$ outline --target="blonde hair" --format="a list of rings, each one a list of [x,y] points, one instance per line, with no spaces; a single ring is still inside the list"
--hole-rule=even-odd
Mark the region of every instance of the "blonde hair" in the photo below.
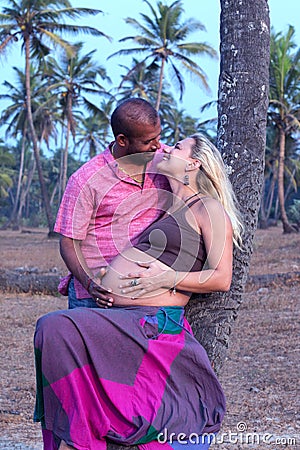
[[[230,181],[227,175],[225,166],[220,153],[214,145],[201,133],[198,133],[191,136],[195,143],[192,147],[192,157],[200,161],[201,165],[196,179],[199,191],[199,193],[209,196],[217,200],[221,203],[228,215],[231,221],[233,230],[233,238],[234,244],[240,248],[241,247],[242,239],[243,225],[240,212],[237,206],[237,200]]]

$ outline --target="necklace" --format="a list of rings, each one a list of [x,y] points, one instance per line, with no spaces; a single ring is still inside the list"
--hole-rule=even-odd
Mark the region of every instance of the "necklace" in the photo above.
[[[185,199],[183,199],[178,202],[180,205],[180,206],[176,208],[172,211],[170,211],[174,205],[171,207],[169,211],[167,209],[166,213],[169,214],[174,214],[172,213],[176,212],[184,207],[183,205],[186,204],[191,199],[199,195],[200,193],[200,191],[190,196]],[[205,198],[205,196],[204,196],[200,198]]]
[[[138,179],[138,178],[134,176],[129,173],[118,164],[118,169],[124,173],[124,174],[128,176],[133,180],[139,184],[143,184],[144,178],[144,174],[142,174],[142,179]],[[111,153],[114,158],[115,159],[116,159],[114,153],[115,143],[114,143],[111,149]]]
[[[198,191],[198,192],[190,196],[183,200],[186,204],[190,199],[191,199],[200,194],[200,191]]]

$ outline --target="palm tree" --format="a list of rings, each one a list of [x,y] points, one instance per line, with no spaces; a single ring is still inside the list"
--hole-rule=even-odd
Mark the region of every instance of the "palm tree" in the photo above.
[[[264,183],[261,201],[259,226],[264,229],[268,228],[268,223],[270,223],[272,208],[277,203],[276,198],[276,192],[278,173],[278,132],[273,123],[269,121],[267,129],[266,142],[264,177]],[[277,222],[276,208],[273,208],[273,220]]]
[[[77,131],[78,140],[76,142],[76,147],[79,147],[80,157],[85,150],[88,149],[86,153],[89,159],[91,158],[106,148],[109,143],[113,138],[110,132],[110,115],[111,115],[114,102],[111,100],[107,102],[102,101],[100,105],[100,110],[95,114],[89,117],[82,119]]]
[[[183,138],[194,133],[197,128],[196,125],[197,120],[192,118],[191,116],[186,115],[185,111],[182,108],[181,110],[176,107],[174,107],[162,116],[162,135],[165,142],[174,143]]]
[[[80,56],[80,52],[84,44],[79,42],[73,46],[76,51],[75,55],[70,56],[63,54],[59,60],[52,57],[48,58],[46,64],[46,75],[49,79],[50,83],[48,90],[53,92],[60,97],[60,104],[62,111],[62,118],[64,126],[66,130],[65,139],[65,147],[62,156],[62,165],[60,189],[61,194],[64,192],[67,180],[67,166],[69,142],[71,133],[75,139],[76,123],[76,118],[74,112],[74,107],[82,106],[95,114],[99,113],[99,108],[90,101],[87,95],[100,95],[110,97],[110,95],[98,81],[99,76],[103,80],[110,82],[105,69],[101,66],[95,63],[92,58],[96,50],[94,50],[85,55]]]
[[[22,182],[25,160],[25,150],[29,149],[31,142],[30,135],[28,131],[28,118],[26,104],[26,79],[25,74],[21,69],[13,68],[16,72],[16,82],[13,83],[6,81],[2,84],[7,90],[8,94],[1,94],[0,99],[10,100],[10,103],[1,115],[0,123],[6,125],[6,137],[21,138],[21,145],[15,150],[20,150],[18,156],[20,163],[17,187],[15,199],[9,221],[5,226],[9,226],[12,222],[15,229],[18,229],[17,213],[21,192]],[[45,81],[39,72],[37,67],[31,66],[30,70],[31,82],[32,102],[31,106],[35,130],[39,146],[43,140],[49,148],[49,141],[50,137],[55,137],[56,133],[56,127],[53,118],[55,115],[56,105],[51,105],[53,98],[48,96],[45,86]]]
[[[202,122],[195,118],[191,116],[186,114],[185,110],[177,108],[176,105],[166,111],[162,115],[162,134],[164,141],[171,143],[177,142],[177,141],[195,133],[196,132],[200,132],[205,135],[210,139],[213,137],[210,135],[216,135],[216,123],[217,119],[209,119]]]
[[[156,103],[159,81],[159,73],[160,69],[158,64],[155,61],[147,66],[146,62],[139,63],[137,59],[133,58],[132,62],[133,66],[133,69],[129,69],[128,67],[120,65],[126,69],[127,74],[123,76],[123,78],[118,88],[118,93],[116,96],[123,100],[130,97],[137,97],[142,98],[148,101],[152,104]],[[160,113],[162,117],[170,114],[173,110],[177,109],[177,105],[170,91],[170,84],[165,80],[162,89],[160,103]]]
[[[225,163],[244,218],[243,252],[237,248],[234,254],[234,266],[232,284],[229,292],[206,295],[189,303],[188,317],[198,339],[206,349],[217,371],[222,366],[227,350],[230,332],[241,302],[243,289],[246,282],[252,250],[254,234],[256,229],[264,171],[264,157],[268,100],[269,72],[269,15],[265,0],[255,0],[248,2],[221,0],[221,59],[219,83],[218,120],[218,135],[217,144]]]
[[[15,229],[19,229],[19,224],[16,218],[21,193],[22,181],[24,169],[26,144],[30,139],[28,132],[28,127],[26,103],[26,89],[25,76],[24,72],[15,67],[13,68],[16,73],[16,82],[12,82],[6,81],[2,84],[7,91],[7,94],[1,94],[0,99],[10,100],[10,104],[6,108],[1,114],[0,123],[6,126],[5,138],[12,137],[18,139],[19,135],[21,139],[20,145],[15,148],[19,150],[19,166],[17,186],[12,210],[8,221],[4,227],[8,227],[12,222]],[[31,67],[31,78],[32,90],[35,90],[40,83],[40,79],[37,83],[35,75],[35,68]],[[36,100],[36,95],[33,96]]]
[[[22,188],[20,196],[19,204],[15,222],[18,224],[22,221],[21,220],[25,206],[26,203],[29,196],[30,189],[32,184],[35,172],[36,166],[36,161],[32,152],[28,156],[28,162],[25,166],[24,175],[22,181]]]
[[[284,181],[286,146],[286,140],[288,136],[295,132],[300,130],[300,49],[294,51],[296,45],[294,41],[295,29],[290,25],[286,34],[271,32],[270,71],[270,97],[269,116],[277,128],[279,133],[279,151],[278,174],[278,194],[281,217],[284,233],[289,233],[296,230],[289,223],[285,207],[285,196]]]
[[[119,65],[126,70],[126,75],[122,76],[122,81],[118,89],[119,91],[119,96],[123,99],[131,97],[137,97],[142,98],[152,103],[153,103],[157,95],[159,75],[159,66],[154,62],[148,67],[145,61],[141,63],[135,58],[133,58],[132,63],[133,69],[123,65]]]
[[[26,103],[25,82],[24,73],[15,67],[14,68],[17,74],[17,79],[16,83],[12,83],[5,81],[2,85],[8,90],[9,94],[0,94],[0,99],[9,99],[12,103],[2,112],[0,120],[1,125],[7,125],[5,136],[7,138],[10,136],[16,138],[21,134],[21,147],[19,159],[19,169],[17,187],[12,209],[9,220],[7,222],[3,227],[4,228],[16,222],[16,216],[21,190],[22,180],[24,168],[25,146],[27,134],[26,107]],[[15,228],[18,228],[17,223]]]
[[[15,159],[10,148],[7,148],[1,140],[0,145],[0,199],[8,198],[9,192],[13,185],[13,177],[14,173]]]
[[[181,0],[176,0],[169,6],[165,5],[162,1],[158,1],[157,5],[158,11],[157,13],[148,0],[144,0],[150,8],[152,17],[145,14],[141,14],[143,21],[145,25],[132,18],[127,18],[126,22],[134,27],[139,34],[122,38],[119,42],[131,41],[138,46],[128,49],[122,49],[109,56],[140,54],[146,55],[143,60],[136,64],[130,71],[134,71],[140,64],[144,64],[148,60],[158,64],[160,68],[159,82],[156,103],[156,109],[158,110],[160,106],[161,97],[166,64],[169,64],[178,84],[181,101],[184,90],[184,80],[181,71],[177,66],[178,63],[201,83],[204,88],[208,90],[207,77],[199,65],[189,57],[191,56],[206,55],[212,57],[216,57],[216,51],[206,43],[189,42],[185,39],[192,33],[199,30],[205,30],[203,24],[195,19],[191,19],[181,22],[181,17],[183,10]]]
[[[31,86],[30,67],[32,58],[41,62],[51,51],[51,44],[54,48],[58,46],[70,54],[74,54],[74,49],[70,44],[60,37],[62,33],[66,32],[74,34],[81,32],[98,36],[106,36],[102,32],[92,27],[86,26],[78,26],[74,24],[65,24],[61,22],[66,18],[75,19],[85,14],[95,15],[103,11],[87,8],[73,8],[68,0],[6,0],[9,6],[3,7],[0,16],[0,54],[11,45],[21,40],[25,56],[26,98],[27,117],[29,126],[39,179],[50,235],[53,233],[54,222],[42,169],[40,158],[40,151],[32,114]]]
[[[265,160],[264,189],[262,197],[260,212],[260,221],[259,223],[261,228],[267,228],[270,223],[277,223],[281,216],[278,195],[278,176],[279,154],[278,150],[279,146],[279,129],[275,125],[273,120],[271,120],[269,114],[269,121],[267,131],[267,136]],[[290,195],[292,190],[296,193],[299,183],[299,168],[300,164],[299,157],[299,139],[297,134],[293,135],[286,136],[285,149],[284,175],[285,179],[284,198],[285,204]]]

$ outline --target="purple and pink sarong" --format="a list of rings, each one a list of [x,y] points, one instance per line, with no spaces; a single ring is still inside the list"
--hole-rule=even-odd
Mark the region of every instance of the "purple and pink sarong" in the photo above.
[[[187,436],[218,432],[225,412],[225,400],[223,392],[204,349],[193,336],[190,326],[184,317],[184,309],[180,307],[153,307],[129,306],[106,309],[77,308],[72,310],[58,311],[46,315],[38,319],[35,336],[37,394],[34,420],[42,423],[45,450],[56,450],[61,439],[78,450],[106,450],[106,439],[124,445],[136,445],[145,450],[155,450],[170,447],[162,442],[162,436],[177,436],[183,433]]]

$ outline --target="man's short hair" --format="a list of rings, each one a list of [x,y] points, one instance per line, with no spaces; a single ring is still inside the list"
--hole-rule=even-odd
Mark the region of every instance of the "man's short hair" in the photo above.
[[[128,137],[134,137],[135,133],[135,125],[137,124],[157,126],[156,125],[159,119],[158,113],[152,105],[147,101],[143,99],[139,98],[131,98],[121,102],[114,111],[111,116],[111,126],[113,133],[115,137],[120,134],[123,134]]]

